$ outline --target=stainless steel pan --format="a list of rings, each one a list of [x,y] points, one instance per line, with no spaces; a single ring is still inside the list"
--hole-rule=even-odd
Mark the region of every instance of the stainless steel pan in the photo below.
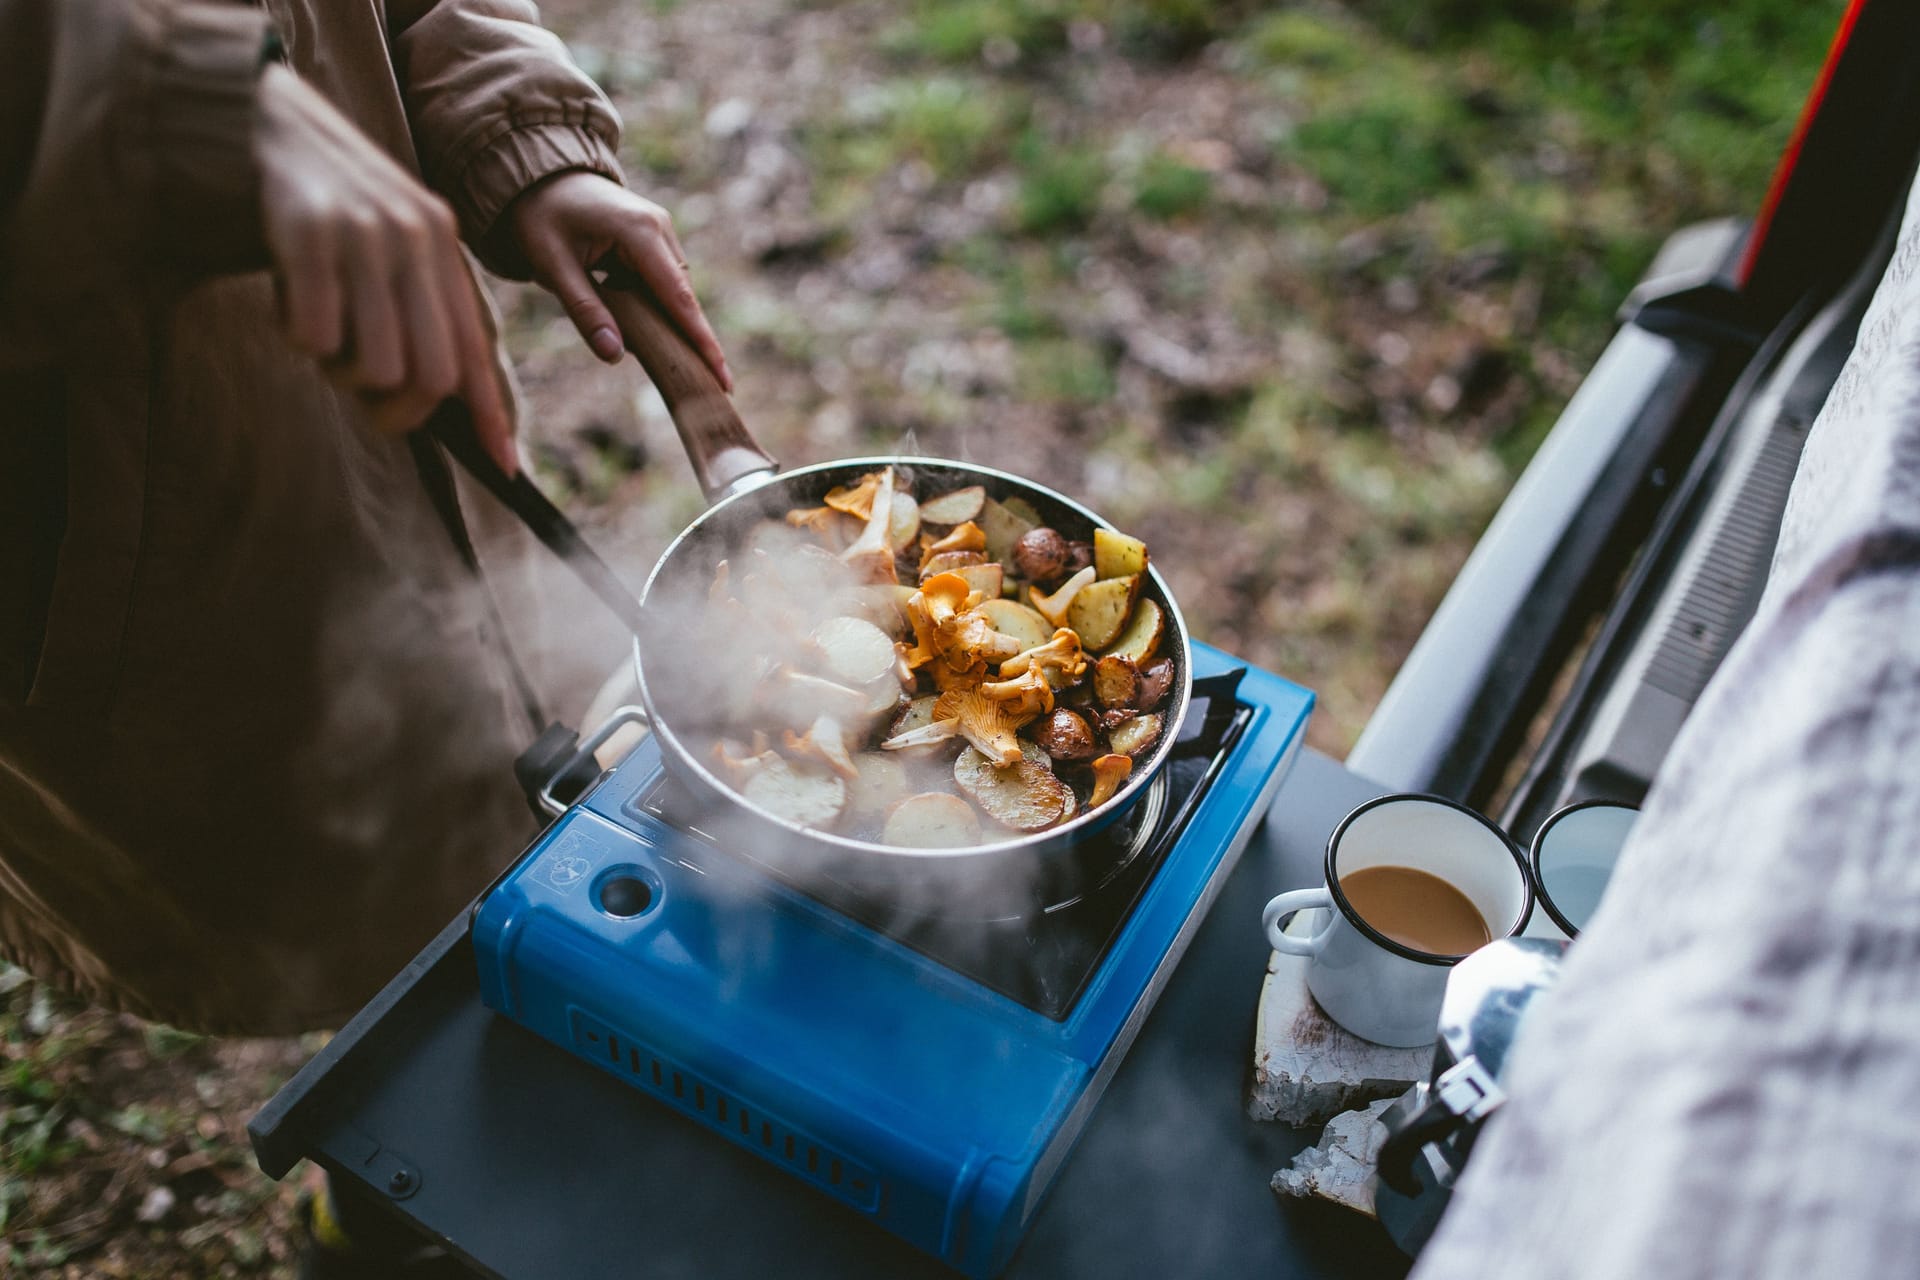
[[[1161,605],[1167,623],[1160,653],[1176,664],[1164,731],[1113,799],[1054,828],[966,848],[910,850],[800,826],[749,803],[711,771],[703,758],[713,725],[699,697],[712,656],[689,651],[677,622],[704,599],[719,560],[734,555],[753,526],[795,507],[818,506],[826,491],[888,464],[911,472],[922,497],[977,483],[996,499],[1020,496],[1070,539],[1089,539],[1102,517],[1053,490],[1005,472],[951,460],[916,457],[865,457],[782,472],[750,434],[717,381],[672,325],[636,292],[608,288],[602,293],[666,404],[711,507],[671,543],[656,563],[638,604],[527,480],[505,481],[477,449],[457,447],[458,435],[441,432],[462,462],[514,508],[635,630],[642,700],[667,769],[690,794],[700,828],[799,878],[825,876],[857,891],[913,904],[950,902],[959,896],[976,905],[1029,899],[1035,884],[1057,885],[1087,873],[1073,858],[1090,837],[1121,818],[1146,793],[1171,752],[1192,692],[1190,644],[1184,620],[1161,574],[1150,566],[1144,593]]]

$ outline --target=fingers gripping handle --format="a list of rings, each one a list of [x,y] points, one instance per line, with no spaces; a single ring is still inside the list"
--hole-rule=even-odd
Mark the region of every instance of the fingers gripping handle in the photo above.
[[[1284,892],[1270,900],[1263,913],[1263,926],[1267,937],[1274,950],[1283,954],[1312,957],[1317,952],[1332,928],[1332,919],[1311,937],[1299,937],[1283,932],[1286,920],[1297,912],[1312,909],[1332,909],[1331,896],[1323,886]]]
[[[621,330],[626,345],[639,360],[665,402],[704,494],[713,502],[749,476],[772,473],[778,465],[754,440],[714,373],[674,325],[635,284],[611,278],[598,289]]]

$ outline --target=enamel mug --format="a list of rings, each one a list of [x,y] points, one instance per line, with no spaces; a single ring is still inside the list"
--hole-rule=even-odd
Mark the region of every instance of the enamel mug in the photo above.
[[[1327,1016],[1358,1037],[1388,1046],[1414,1047],[1433,1043],[1445,985],[1453,965],[1465,956],[1427,953],[1391,939],[1360,916],[1341,889],[1341,878],[1369,866],[1400,866],[1426,872],[1450,884],[1474,905],[1493,939],[1516,935],[1525,927],[1533,906],[1533,892],[1524,854],[1487,818],[1450,800],[1429,795],[1401,794],[1378,797],[1347,814],[1328,840],[1323,886],[1282,893],[1268,903],[1262,917],[1268,941],[1278,953],[1308,957],[1306,987]],[[1328,917],[1318,931],[1305,937],[1282,932],[1289,916],[1316,908]]]

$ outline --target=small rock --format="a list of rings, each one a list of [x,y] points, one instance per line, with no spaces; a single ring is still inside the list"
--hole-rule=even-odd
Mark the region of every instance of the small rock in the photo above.
[[[1382,1099],[1361,1110],[1345,1112],[1329,1121],[1318,1144],[1296,1156],[1289,1165],[1274,1174],[1270,1184],[1275,1191],[1286,1196],[1323,1199],[1372,1217],[1374,1213],[1372,1182],[1377,1156],[1387,1134],[1379,1118],[1394,1100]]]
[[[135,1217],[138,1222],[151,1225],[161,1222],[172,1210],[176,1202],[175,1194],[165,1186],[156,1186],[149,1189],[135,1212]]]
[[[722,139],[732,138],[744,132],[753,120],[754,108],[751,102],[741,98],[728,98],[715,105],[708,113],[704,122],[704,130],[709,136]]]

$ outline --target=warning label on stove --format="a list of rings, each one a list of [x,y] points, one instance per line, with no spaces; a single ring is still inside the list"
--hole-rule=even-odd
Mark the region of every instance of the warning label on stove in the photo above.
[[[577,832],[570,831],[563,834],[545,856],[535,872],[536,878],[559,893],[568,893],[588,878],[594,867],[590,843]]]

